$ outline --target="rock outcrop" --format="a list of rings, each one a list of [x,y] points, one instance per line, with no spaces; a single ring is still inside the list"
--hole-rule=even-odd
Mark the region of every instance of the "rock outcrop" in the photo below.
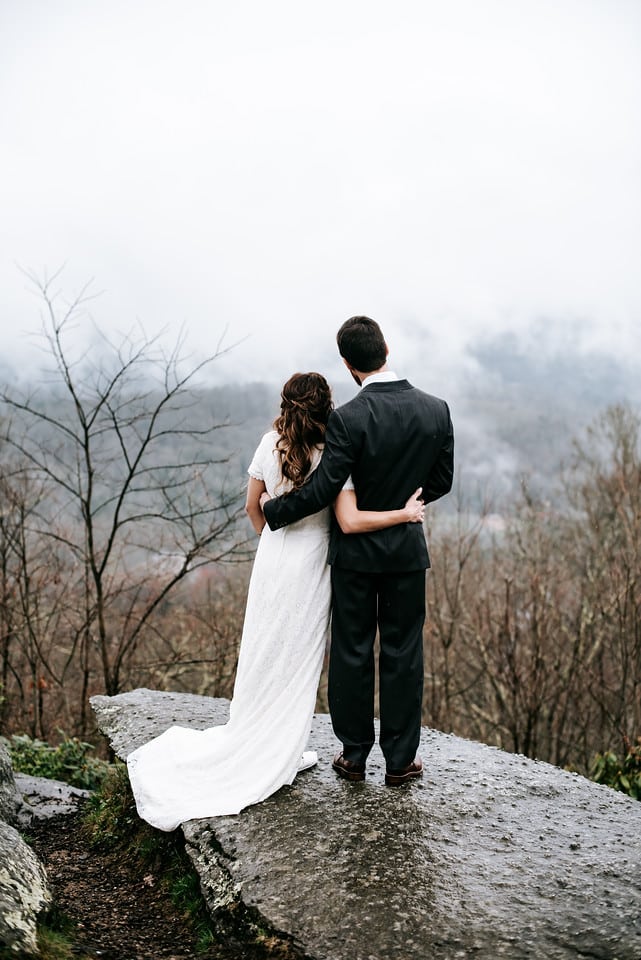
[[[9,752],[0,738],[0,820],[12,824],[16,823],[18,811],[21,803],[21,798],[16,785]]]
[[[22,801],[14,777],[9,755],[4,745],[0,741],[0,948],[18,956],[33,955],[37,954],[36,931],[37,916],[51,903],[44,869],[35,854],[11,824],[18,822]]]
[[[4,822],[0,822],[0,946],[17,955],[37,955],[36,928],[37,917],[51,903],[44,869],[35,854],[15,829]]]
[[[22,799],[18,814],[18,825],[22,828],[27,828],[35,820],[46,820],[56,816],[71,814],[78,811],[80,803],[91,795],[91,791],[74,787],[62,781],[15,773],[15,783]]]
[[[319,765],[264,802],[236,816],[189,822],[182,827],[211,911],[223,927],[241,918],[290,939],[300,956],[320,960],[436,960],[467,956],[487,960],[563,960],[579,956],[604,960],[638,960],[641,956],[641,803],[552,766],[425,728],[420,749],[426,765],[424,781],[391,790],[383,785],[384,763],[378,750],[373,751],[365,784],[348,784],[332,774],[331,758],[336,746],[328,716],[315,716],[310,745],[321,757]],[[227,701],[139,690],[112,698],[96,697],[91,700],[100,725],[120,758],[174,722],[201,728],[226,720]]]

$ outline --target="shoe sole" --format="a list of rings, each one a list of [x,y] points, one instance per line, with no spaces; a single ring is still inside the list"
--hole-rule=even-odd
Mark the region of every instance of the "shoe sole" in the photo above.
[[[423,769],[419,771],[414,771],[403,774],[395,775],[386,773],[385,778],[385,782],[386,786],[399,786],[412,780],[417,779],[423,776]]]
[[[339,765],[332,763],[332,767],[337,774],[342,778],[352,782],[360,782],[365,781],[366,775],[364,771],[349,771]]]

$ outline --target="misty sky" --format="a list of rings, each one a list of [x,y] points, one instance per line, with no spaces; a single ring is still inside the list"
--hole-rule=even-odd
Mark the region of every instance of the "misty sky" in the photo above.
[[[219,376],[280,380],[296,369],[320,369],[333,379],[342,375],[335,357],[334,333],[347,316],[364,312],[379,320],[390,342],[394,366],[424,387],[445,390],[453,371],[473,375],[459,357],[465,344],[509,329],[521,332],[534,343],[541,330],[554,326],[560,342],[630,354],[635,349],[641,306],[641,3],[635,0],[423,0],[419,2],[195,0],[2,0],[0,7],[1,202],[0,303],[3,360],[31,357],[27,333],[39,328],[39,306],[15,264],[42,274],[67,263],[58,286],[70,297],[91,276],[103,294],[90,307],[100,328],[125,331],[139,320],[151,335],[164,328],[172,340],[183,326],[196,355],[212,351],[225,327],[229,342],[246,338],[218,367]],[[87,319],[75,336],[91,337]]]

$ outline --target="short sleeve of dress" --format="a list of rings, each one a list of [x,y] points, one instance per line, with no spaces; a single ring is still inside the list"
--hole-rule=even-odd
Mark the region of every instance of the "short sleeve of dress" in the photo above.
[[[352,477],[350,474],[345,482],[342,488],[342,490],[349,490],[353,491],[355,489]]]
[[[265,471],[268,460],[272,453],[274,444],[274,433],[268,433],[263,436],[255,452],[247,471],[250,477],[259,480],[265,481]]]

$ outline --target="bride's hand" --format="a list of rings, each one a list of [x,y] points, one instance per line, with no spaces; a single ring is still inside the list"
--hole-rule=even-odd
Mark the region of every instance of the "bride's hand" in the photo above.
[[[425,506],[423,502],[420,498],[422,491],[422,487],[419,487],[407,501],[403,509],[406,513],[406,522],[423,523],[425,514]]]

